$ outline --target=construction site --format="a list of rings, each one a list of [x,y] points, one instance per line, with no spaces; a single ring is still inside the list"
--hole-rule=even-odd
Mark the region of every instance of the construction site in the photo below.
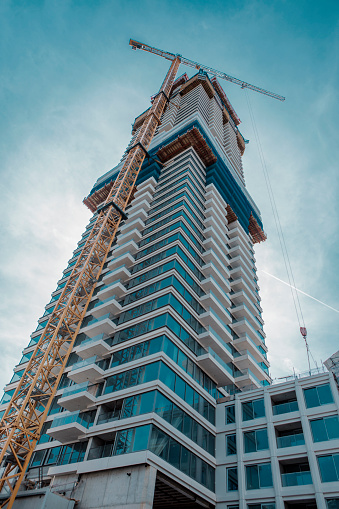
[[[131,58],[144,51],[167,60],[170,66],[157,94],[152,96],[150,107],[134,119],[131,140],[117,166],[98,178],[83,203],[93,213],[27,345],[1,400],[0,508],[11,509],[171,509],[339,509],[339,431],[338,352],[325,362],[325,368],[312,371],[309,357],[309,371],[276,383],[271,380],[254,246],[267,240],[260,211],[245,185],[246,173],[242,159],[248,143],[240,131],[241,121],[222,87],[224,81],[283,103],[284,97],[187,58],[130,39]],[[300,330],[309,355],[306,327],[300,322]],[[189,78],[184,65],[194,74]]]

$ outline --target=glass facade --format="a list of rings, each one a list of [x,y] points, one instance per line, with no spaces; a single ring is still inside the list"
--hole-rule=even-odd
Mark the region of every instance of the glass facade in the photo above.
[[[227,405],[225,411],[226,415],[225,416],[226,424],[231,424],[235,423],[235,405]]]
[[[333,398],[330,386],[327,384],[323,384],[325,385],[320,385],[315,387],[304,389],[304,394],[306,406],[307,408],[311,408],[331,403],[333,403]]]
[[[213,424],[215,423],[215,407],[204,398],[161,360],[157,362],[152,363],[129,370],[112,376],[107,379],[103,393],[104,395],[141,384],[156,380],[160,380],[170,389],[174,392],[188,404]]]
[[[314,442],[318,442],[331,440],[339,438],[339,422],[338,415],[330,416],[322,418],[310,420],[310,424],[312,432],[313,440]]]
[[[236,445],[236,434],[231,434],[233,435],[226,435],[226,455],[232,455],[236,454],[237,450]]]
[[[238,471],[237,467],[230,467],[226,469],[226,481],[227,491],[237,491],[238,489]]]
[[[248,490],[260,489],[264,488],[268,488],[273,486],[272,474],[271,469],[271,463],[262,463],[262,464],[246,466],[246,486]]]
[[[331,454],[318,457],[318,463],[321,476],[322,482],[334,482],[339,481],[339,453],[335,454]]]
[[[259,400],[255,400],[248,402],[242,404],[242,415],[243,421],[246,421],[256,419],[261,417],[265,417],[265,411],[264,400],[262,399],[257,399]]]
[[[260,429],[254,431],[244,432],[244,447],[245,453],[256,452],[261,450],[265,450],[269,449],[267,430],[266,428]]]

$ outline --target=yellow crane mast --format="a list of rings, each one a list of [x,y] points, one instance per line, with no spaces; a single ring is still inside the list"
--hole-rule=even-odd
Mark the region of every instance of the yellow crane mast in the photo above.
[[[208,67],[185,58],[135,41],[130,40],[131,49],[141,49],[163,57],[171,61],[170,67],[159,91],[155,96],[137,135],[133,146],[129,149],[122,167],[104,202],[97,207],[98,216],[91,230],[84,247],[60,296],[6,410],[0,424],[0,463],[3,467],[0,479],[0,491],[9,495],[0,504],[0,508],[6,507],[10,509],[13,505],[37,442],[40,438],[41,430],[56,392],[62,375],[104,264],[121,221],[126,216],[124,211],[131,198],[137,177],[168,100],[180,63],[205,71],[213,75],[239,85],[280,100],[285,98]]]

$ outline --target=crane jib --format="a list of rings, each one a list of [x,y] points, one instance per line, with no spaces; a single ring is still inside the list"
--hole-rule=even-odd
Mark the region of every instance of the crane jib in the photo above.
[[[170,60],[174,60],[175,58],[179,58],[181,63],[190,67],[203,70],[208,73],[219,78],[224,79],[230,82],[238,85],[242,88],[247,88],[254,91],[270,97],[281,101],[285,101],[285,97],[275,93],[256,86],[217,70],[186,58],[179,54],[176,55],[172,53],[159,49],[150,46],[133,40],[131,39],[129,43],[133,50],[140,49],[149,52]]]

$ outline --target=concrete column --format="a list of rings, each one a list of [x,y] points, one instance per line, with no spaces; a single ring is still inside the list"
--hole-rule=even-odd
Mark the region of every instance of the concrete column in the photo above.
[[[245,469],[243,461],[244,455],[244,446],[242,428],[242,413],[241,402],[237,396],[235,399],[235,409],[236,431],[237,459],[238,477],[239,508],[240,509],[247,509],[245,494],[246,494]]]
[[[271,458],[271,464],[273,484],[275,492],[276,502],[276,509],[284,509],[284,503],[282,498],[281,487],[281,482],[280,469],[277,454],[277,448],[275,431],[273,422],[273,414],[272,410],[271,397],[266,387],[264,390],[264,396],[265,408],[267,423],[267,431],[269,443]]]
[[[125,468],[120,468],[86,474],[82,475],[81,480],[73,496],[75,499],[79,500],[78,509],[152,509],[154,494],[157,468],[147,465],[139,465]]]

